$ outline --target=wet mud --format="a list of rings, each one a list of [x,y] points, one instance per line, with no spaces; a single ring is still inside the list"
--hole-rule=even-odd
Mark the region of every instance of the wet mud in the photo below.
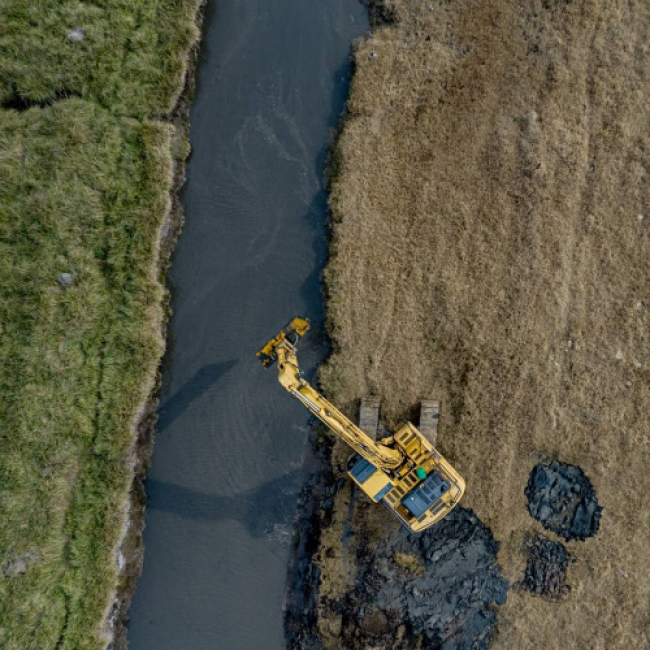
[[[525,491],[528,501],[530,514],[542,524],[546,529],[551,530],[568,541],[576,539],[583,541],[587,538],[595,535],[599,530],[602,507],[598,503],[595,492],[590,480],[579,467],[567,465],[554,460],[549,464],[539,464],[533,468]]]
[[[301,514],[297,525],[293,559],[289,574],[285,626],[288,647],[297,650],[312,650],[337,647],[330,641],[334,635],[343,648],[406,648],[433,647],[447,650],[487,648],[496,623],[495,606],[505,602],[509,587],[496,562],[499,545],[490,532],[470,510],[459,507],[443,521],[418,537],[410,534],[404,528],[396,527],[378,541],[362,530],[344,529],[342,545],[355,550],[356,577],[352,589],[333,599],[319,595],[319,537],[330,524],[332,496],[346,484],[340,480],[336,481],[331,473],[324,469],[305,486],[301,499]],[[323,636],[323,620],[335,620],[340,628]]]
[[[528,557],[524,579],[518,587],[534,594],[549,597],[560,597],[570,593],[570,587],[566,582],[566,573],[569,561],[569,554],[562,543],[548,539],[540,534],[533,539],[525,540],[528,551]]]

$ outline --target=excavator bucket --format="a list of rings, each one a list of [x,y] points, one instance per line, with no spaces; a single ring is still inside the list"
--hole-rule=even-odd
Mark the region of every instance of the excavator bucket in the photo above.
[[[282,343],[288,340],[291,345],[296,345],[299,338],[305,335],[310,328],[309,320],[297,317],[288,324],[274,337],[265,344],[256,354],[260,359],[265,368],[269,368],[277,359],[277,355],[276,350]]]

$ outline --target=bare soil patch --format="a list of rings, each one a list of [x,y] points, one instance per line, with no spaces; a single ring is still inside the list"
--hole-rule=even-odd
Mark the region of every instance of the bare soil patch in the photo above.
[[[541,535],[537,535],[534,539],[527,539],[525,543],[528,549],[528,558],[524,580],[520,585],[522,589],[541,596],[559,598],[570,592],[570,586],[566,584],[566,573],[569,561],[569,556],[563,544],[549,539]]]

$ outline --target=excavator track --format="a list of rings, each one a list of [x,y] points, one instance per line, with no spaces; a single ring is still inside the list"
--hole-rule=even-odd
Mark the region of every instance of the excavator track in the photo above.
[[[361,402],[359,420],[359,428],[373,440],[376,441],[378,436],[379,413],[380,405],[380,398],[376,396],[370,395],[362,398]]]
[[[430,400],[421,400],[420,419],[418,429],[427,440],[435,447],[437,447],[437,438],[438,430],[439,410],[440,406],[438,401]]]

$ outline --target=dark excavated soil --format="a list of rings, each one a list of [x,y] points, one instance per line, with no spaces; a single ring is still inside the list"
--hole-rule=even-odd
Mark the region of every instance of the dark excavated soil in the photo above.
[[[598,533],[602,508],[598,503],[595,492],[590,481],[579,467],[567,465],[554,460],[549,464],[539,464],[533,468],[525,492],[529,502],[529,513],[546,528],[565,538],[567,541],[575,539],[583,540]]]
[[[528,557],[524,580],[519,587],[534,594],[551,597],[559,597],[568,593],[571,589],[566,583],[566,572],[569,560],[568,552],[562,543],[551,540],[539,534],[536,538],[525,540],[528,548]]]
[[[412,647],[420,636],[442,649],[486,648],[495,623],[495,615],[489,605],[505,603],[508,585],[495,562],[499,545],[488,529],[469,510],[458,508],[442,522],[418,538],[401,528],[380,544],[376,550],[360,558],[362,569],[358,586],[348,597],[344,631],[351,647],[360,647],[371,643],[380,647]],[[405,568],[402,557],[413,557],[418,561],[415,568]],[[373,621],[382,621],[383,625],[375,625]]]
[[[471,511],[459,507],[441,523],[417,538],[401,527],[379,542],[370,539],[358,541],[356,562],[358,569],[354,587],[343,596],[328,603],[343,619],[339,648],[440,648],[446,650],[478,650],[486,648],[495,625],[494,605],[504,603],[509,587],[495,561],[499,545],[490,532]],[[294,557],[289,573],[285,620],[286,643],[290,649],[311,650],[324,647],[317,628],[317,614],[319,571],[313,559],[321,526],[327,526],[327,509],[323,517],[323,508],[338,486],[327,482],[333,479],[323,470],[303,492],[301,501],[302,515],[298,522]]]

